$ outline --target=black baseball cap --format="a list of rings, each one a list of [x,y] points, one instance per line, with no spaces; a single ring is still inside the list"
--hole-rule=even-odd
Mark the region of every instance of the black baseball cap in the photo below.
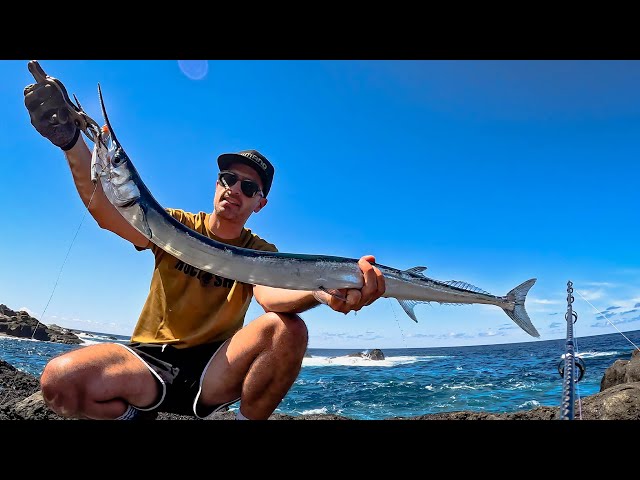
[[[267,158],[256,150],[244,150],[237,153],[229,153],[223,154],[218,157],[218,163],[220,170],[225,170],[233,163],[241,163],[254,168],[261,178],[263,185],[263,193],[266,198],[271,186],[274,174],[274,168]]]

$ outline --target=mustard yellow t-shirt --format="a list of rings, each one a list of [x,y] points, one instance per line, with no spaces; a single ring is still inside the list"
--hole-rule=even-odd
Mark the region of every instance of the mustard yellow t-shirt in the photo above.
[[[245,316],[252,297],[252,286],[213,274],[193,267],[165,252],[152,243],[150,247],[155,256],[155,265],[148,296],[132,335],[131,342],[171,344],[178,348],[188,347],[227,339],[243,326]],[[208,227],[209,213],[201,212],[196,214],[177,209],[165,208],[167,212],[184,225],[219,242],[250,249],[277,252],[276,247],[254,234],[246,227],[239,237],[234,239],[222,239],[214,235]]]

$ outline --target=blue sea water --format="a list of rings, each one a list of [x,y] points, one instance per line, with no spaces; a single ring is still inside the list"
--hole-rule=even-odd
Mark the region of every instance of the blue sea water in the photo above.
[[[298,378],[275,412],[293,415],[316,413],[335,414],[361,420],[372,420],[465,410],[469,411],[503,413],[530,409],[539,406],[561,407],[563,380],[558,370],[566,345],[565,339],[508,344],[460,347],[383,349],[385,360],[373,360],[348,355],[367,350],[351,349],[309,349]],[[640,341],[640,331],[574,338],[575,352],[583,361],[586,367],[584,375],[576,385],[577,398],[598,393],[604,371],[618,359],[628,360]],[[48,360],[57,355],[83,346],[61,344],[0,336],[0,358],[23,371],[39,376]],[[86,345],[106,341],[127,342],[127,337],[96,332],[80,333]]]

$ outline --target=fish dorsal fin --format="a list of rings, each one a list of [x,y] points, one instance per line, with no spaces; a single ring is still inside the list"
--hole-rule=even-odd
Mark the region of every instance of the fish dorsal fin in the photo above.
[[[406,272],[414,274],[421,276],[424,276],[422,272],[428,269],[426,268],[428,267],[421,266],[417,266],[406,270]]]
[[[478,293],[482,293],[484,294],[491,295],[490,293],[483,290],[478,287],[475,286],[465,282],[453,280],[449,280],[451,281],[446,281],[442,282],[442,283],[455,287]]]
[[[424,303],[426,302],[422,302],[410,300],[398,300],[398,302],[403,309],[407,314],[414,322],[418,323],[418,321],[415,315],[414,310],[415,305],[419,304],[420,303]]]

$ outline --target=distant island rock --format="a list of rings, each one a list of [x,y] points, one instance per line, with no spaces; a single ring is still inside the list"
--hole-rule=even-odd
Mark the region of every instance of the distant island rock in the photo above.
[[[0,334],[23,338],[30,338],[36,340],[67,344],[80,344],[84,343],[72,330],[61,327],[54,324],[50,325],[46,325],[40,322],[25,311],[13,311],[4,304],[0,304]]]
[[[355,357],[366,358],[372,360],[384,360],[385,356],[381,349],[374,349],[369,351],[361,352],[357,352],[346,355],[349,357]]]

